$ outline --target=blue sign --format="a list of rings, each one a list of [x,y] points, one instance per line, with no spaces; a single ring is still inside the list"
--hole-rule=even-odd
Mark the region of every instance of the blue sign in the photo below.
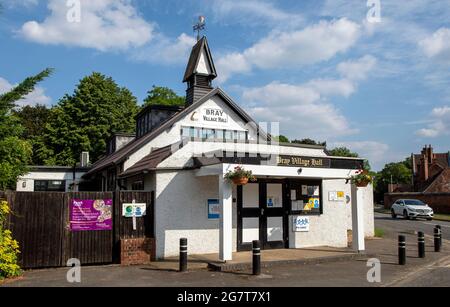
[[[208,219],[219,219],[220,217],[220,204],[218,199],[208,199]]]

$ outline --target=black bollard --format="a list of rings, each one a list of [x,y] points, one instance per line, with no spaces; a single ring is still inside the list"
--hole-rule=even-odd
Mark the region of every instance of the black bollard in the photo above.
[[[398,240],[398,251],[399,265],[405,265],[406,263],[406,237],[403,235],[399,235]]]
[[[434,251],[436,252],[440,252],[441,247],[440,244],[440,234],[441,232],[439,228],[435,227],[434,230]]]
[[[424,233],[422,232],[418,232],[418,257],[421,258],[425,258],[425,240]]]
[[[436,225],[436,228],[440,229],[439,230],[439,243],[441,249],[442,247],[442,230],[440,225]]]
[[[260,275],[261,273],[261,244],[259,240],[254,240],[253,243],[253,250],[252,248],[253,254],[253,275]]]
[[[179,265],[179,271],[182,272],[186,272],[187,270],[187,262],[188,258],[187,243],[187,238],[181,238],[180,241],[180,246]]]

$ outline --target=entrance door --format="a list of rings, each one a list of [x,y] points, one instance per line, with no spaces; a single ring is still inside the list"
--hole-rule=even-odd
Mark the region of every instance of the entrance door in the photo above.
[[[285,202],[283,196],[285,187],[283,182],[273,183],[260,182],[258,183],[250,183],[244,186],[238,186],[237,192],[238,230],[238,251],[251,250],[253,240],[260,240],[264,249],[277,248],[283,248],[287,246],[287,216],[285,213]]]

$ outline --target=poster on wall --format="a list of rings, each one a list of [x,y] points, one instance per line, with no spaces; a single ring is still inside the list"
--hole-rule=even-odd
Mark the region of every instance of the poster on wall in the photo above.
[[[220,217],[220,204],[218,199],[208,199],[208,219],[219,219]]]
[[[294,232],[309,232],[310,228],[310,219],[309,217],[301,216],[297,216],[293,218],[293,227]]]
[[[329,191],[329,201],[344,201],[345,199],[345,193],[342,191]]]
[[[112,230],[112,206],[113,202],[112,199],[84,200],[72,199],[70,205],[70,231],[89,231],[108,230]]]

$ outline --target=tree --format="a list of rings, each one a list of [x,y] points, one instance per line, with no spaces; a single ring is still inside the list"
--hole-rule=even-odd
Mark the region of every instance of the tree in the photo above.
[[[65,95],[51,111],[48,123],[45,128],[45,132],[38,145],[37,156],[45,165],[65,165],[72,166],[79,162],[81,151],[89,151],[92,163],[97,161],[106,150],[106,143],[113,133],[120,132],[133,132],[135,128],[135,122],[134,118],[138,111],[137,100],[128,89],[119,87],[112,79],[94,71],[94,73],[82,79],[72,95]]]
[[[24,129],[23,130],[22,137],[28,141],[29,141],[33,148],[32,163],[34,165],[42,164],[36,153],[39,148],[42,136],[44,133],[46,125],[50,119],[51,110],[44,105],[39,105],[34,106],[25,106],[17,110],[13,110],[13,113],[19,120]]]
[[[51,111],[47,106],[38,104],[39,105],[33,106],[27,105],[17,110],[13,110],[13,114],[20,120],[21,124],[24,128],[23,138],[27,139],[32,139],[36,137],[40,136],[44,133],[45,127],[50,117]]]
[[[375,194],[377,199],[380,200],[383,198],[384,193],[388,193],[388,184],[392,183],[399,184],[410,184],[412,177],[412,171],[410,165],[411,165],[408,158],[403,161],[391,163],[386,164],[382,170],[377,173],[376,177]]]
[[[329,150],[329,154],[332,156],[345,157],[355,157],[355,158],[359,157],[359,154],[354,152],[351,152],[351,150],[343,146],[341,147],[337,147],[331,150]]]
[[[27,78],[8,92],[0,95],[0,189],[4,189],[13,188],[18,178],[26,173],[28,169],[27,166],[31,160],[32,149],[30,143],[22,139],[24,130],[19,120],[12,110],[16,106],[16,102],[22,99],[34,90],[36,84],[48,77],[52,73],[53,69],[47,69],[34,76]]]
[[[289,139],[287,137],[283,135],[278,135],[280,136],[273,136],[273,138],[274,140],[279,142],[280,143],[289,143]]]
[[[148,96],[144,100],[144,107],[151,105],[158,105],[179,106],[183,106],[185,103],[185,97],[179,96],[171,89],[166,87],[160,87],[154,85],[150,91],[148,91]]]
[[[326,146],[326,142],[320,142],[313,140],[309,138],[305,138],[305,139],[298,140],[296,139],[291,141],[291,143],[297,144],[314,145],[322,146]]]

